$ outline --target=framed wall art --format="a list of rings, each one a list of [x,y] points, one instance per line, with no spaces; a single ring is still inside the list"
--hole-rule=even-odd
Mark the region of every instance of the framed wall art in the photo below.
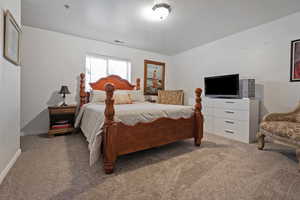
[[[165,63],[148,60],[145,60],[144,63],[144,94],[147,95],[158,95],[158,90],[164,90],[165,86]]]
[[[21,30],[19,26],[11,13],[8,10],[4,12],[4,55],[3,55],[7,60],[16,65],[20,65],[20,44]]]
[[[295,40],[291,42],[291,63],[290,76],[290,80],[291,82],[300,81],[300,40]]]

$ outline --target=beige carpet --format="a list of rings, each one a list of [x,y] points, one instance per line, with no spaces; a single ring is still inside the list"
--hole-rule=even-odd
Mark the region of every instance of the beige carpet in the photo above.
[[[198,200],[202,199],[231,200],[263,200],[268,199],[277,200],[300,200],[300,175],[297,171],[298,165],[294,151],[279,145],[267,144],[265,151],[257,151],[255,144],[249,145],[232,141],[213,135],[207,135],[201,147],[194,147],[192,140],[176,143],[158,148],[123,156],[118,159],[116,171],[113,175],[104,175],[100,160],[94,167],[89,167],[88,162],[89,158],[86,141],[81,134],[58,136],[50,139],[45,136],[26,136],[21,139],[23,153],[18,160],[0,187],[0,200],[34,200],[38,199],[45,200],[67,199],[132,200],[174,200],[178,199],[187,200],[193,199]]]

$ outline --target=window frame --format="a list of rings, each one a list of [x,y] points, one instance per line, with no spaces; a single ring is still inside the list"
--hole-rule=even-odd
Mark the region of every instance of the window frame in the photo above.
[[[109,61],[111,60],[115,61],[119,61],[126,62],[127,72],[127,78],[124,79],[127,80],[130,82],[131,82],[132,72],[131,68],[132,66],[131,60],[123,58],[120,58],[112,56],[101,55],[93,53],[86,53],[85,58],[85,74],[87,71],[87,59],[92,58],[98,58],[106,61],[106,76],[114,75],[116,74],[110,74],[109,71]],[[90,83],[92,82],[91,77],[93,76],[89,75],[89,77],[86,76],[86,80],[88,78],[88,82],[87,80],[86,83]],[[86,87],[86,90],[92,89],[88,87],[89,88]],[[89,62],[90,66],[90,71],[91,69],[91,65]],[[102,78],[104,77],[99,77],[99,79]],[[125,78],[120,77],[123,79]]]

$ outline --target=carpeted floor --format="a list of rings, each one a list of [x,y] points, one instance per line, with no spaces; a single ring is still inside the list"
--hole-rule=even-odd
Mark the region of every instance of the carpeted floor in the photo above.
[[[229,140],[213,135],[206,135],[201,148],[194,147],[193,140],[183,141],[166,146],[119,157],[115,173],[111,175],[104,175],[100,160],[94,167],[89,167],[88,162],[89,158],[86,141],[80,133],[52,138],[48,138],[44,135],[22,137],[21,142],[23,152],[10,172],[0,187],[0,200],[34,200],[38,199],[45,200],[67,199],[132,200],[174,200],[178,199],[187,200],[209,200],[213,199],[220,200],[263,200],[267,199],[274,200],[300,200],[300,175],[297,171],[298,165],[294,150],[276,144],[267,144],[265,151],[257,151],[255,144],[249,145]]]

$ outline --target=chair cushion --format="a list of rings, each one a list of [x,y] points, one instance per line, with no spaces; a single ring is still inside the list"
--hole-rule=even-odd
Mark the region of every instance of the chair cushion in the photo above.
[[[291,122],[283,121],[265,121],[260,124],[260,128],[261,128],[269,132],[278,136],[283,137],[294,140],[299,141],[300,141],[300,123]]]

